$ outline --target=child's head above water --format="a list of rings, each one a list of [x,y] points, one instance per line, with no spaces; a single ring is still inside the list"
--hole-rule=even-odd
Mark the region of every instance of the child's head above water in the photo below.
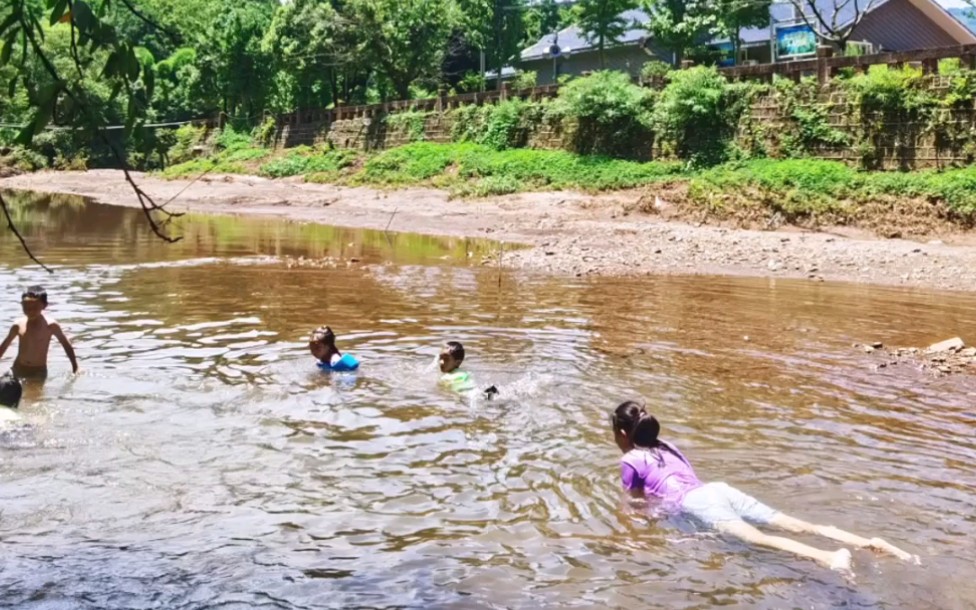
[[[314,357],[323,362],[328,362],[333,355],[340,353],[335,345],[335,341],[336,337],[332,329],[327,326],[322,326],[313,331],[310,337],[308,345],[311,353]]]
[[[439,356],[439,365],[442,373],[451,373],[460,367],[465,357],[465,352],[461,343],[454,341],[447,342]]]
[[[48,296],[46,290],[40,286],[30,286],[22,295],[22,308],[25,315],[29,318],[33,318],[39,316],[48,305]]]
[[[657,419],[647,413],[643,405],[634,401],[627,401],[620,404],[611,416],[611,420],[616,443],[622,451],[627,452],[635,447],[652,448],[658,445],[658,435],[660,431],[660,425]]]
[[[15,408],[18,406],[22,395],[22,386],[18,379],[10,372],[0,376],[0,406]]]

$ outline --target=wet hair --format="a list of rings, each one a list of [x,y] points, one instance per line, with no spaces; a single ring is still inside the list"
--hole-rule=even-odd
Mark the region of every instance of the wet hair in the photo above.
[[[462,363],[465,357],[465,350],[461,343],[456,341],[450,341],[446,343],[446,352],[454,358],[459,364]]]
[[[22,394],[22,387],[20,381],[10,372],[0,376],[0,405],[16,409],[19,404]]]
[[[660,424],[655,417],[647,413],[643,405],[635,401],[625,401],[619,405],[611,416],[611,420],[615,431],[620,431],[625,433],[635,447],[646,449],[653,449],[660,465],[664,466],[664,461],[659,449],[667,450],[684,461],[682,457],[666,443],[659,440]]]
[[[310,343],[322,343],[328,346],[334,346],[336,337],[331,328],[327,326],[322,326],[313,331],[309,339]]]
[[[46,305],[48,304],[48,296],[46,290],[42,287],[38,285],[28,287],[26,291],[22,295],[22,300],[26,300],[30,299],[39,301]]]

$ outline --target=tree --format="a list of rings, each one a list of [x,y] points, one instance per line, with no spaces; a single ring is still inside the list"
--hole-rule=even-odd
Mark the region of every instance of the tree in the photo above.
[[[831,0],[827,2],[820,0],[790,0],[801,20],[815,31],[823,42],[835,44],[843,52],[846,48],[847,42],[865,16],[884,0]]]
[[[614,44],[632,24],[621,14],[637,7],[637,0],[580,0],[574,7],[575,20],[591,44],[596,44],[598,50],[601,69],[605,68],[605,48],[607,44]]]
[[[356,28],[361,37],[360,49],[364,58],[373,63],[389,82],[400,99],[409,99],[410,84],[422,77],[434,78],[438,76],[446,44],[452,32],[460,22],[458,7],[453,0],[350,0],[348,5],[351,27]]]
[[[521,46],[527,46],[533,44],[545,35],[558,31],[573,21],[574,17],[572,11],[556,0],[539,0],[526,8],[524,22],[524,35]]]
[[[519,52],[525,29],[524,18],[525,0],[461,0],[460,7],[464,20],[465,40],[485,53],[488,65],[500,76],[502,68]],[[495,82],[500,84],[500,78]]]
[[[272,59],[275,85],[269,103],[274,109],[283,111],[295,107],[327,106],[337,99],[337,84],[334,74],[340,63],[336,46],[336,36],[340,23],[340,16],[329,3],[312,0],[296,0],[280,7],[276,12],[262,42],[262,50]]]
[[[220,100],[221,111],[234,116],[242,111],[251,119],[262,112],[270,78],[270,59],[262,48],[261,44],[278,4],[277,0],[222,0],[213,5],[214,17],[199,43],[197,59],[204,91]]]
[[[651,17],[647,27],[654,40],[659,46],[672,52],[674,65],[679,66],[686,52],[693,47],[707,41],[716,29],[718,22],[717,10],[710,8],[709,2],[698,0],[645,0],[645,9]]]
[[[48,0],[47,10],[36,0],[7,0],[0,9],[0,64],[9,80],[5,83],[7,96],[12,99],[21,90],[27,91],[29,104],[25,125],[16,138],[19,144],[29,144],[54,120],[102,142],[123,170],[153,231],[164,240],[176,241],[165,233],[166,222],[178,214],[169,213],[137,186],[129,171],[125,148],[109,138],[106,129],[114,117],[101,111],[91,93],[91,85],[86,76],[93,71],[99,75],[99,87],[108,92],[106,102],[110,107],[118,104],[125,109],[124,139],[128,140],[141,130],[154,89],[154,72],[140,59],[135,41],[124,38],[105,16],[111,3],[107,0]],[[20,241],[28,255],[39,264],[16,227],[4,198],[0,195],[0,206],[9,228]],[[44,46],[47,33],[61,30],[65,48],[53,49]],[[138,18],[149,21],[129,0],[120,0]],[[34,78],[39,72],[47,79],[39,86]]]
[[[770,10],[771,0],[713,0],[712,9],[715,13],[717,18],[716,31],[730,40],[735,60],[738,64],[741,45],[741,31],[746,28],[767,26],[770,22]]]

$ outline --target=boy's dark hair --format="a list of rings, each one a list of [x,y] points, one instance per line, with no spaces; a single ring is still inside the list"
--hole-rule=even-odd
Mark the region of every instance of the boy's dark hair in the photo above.
[[[10,372],[0,376],[0,405],[12,408],[17,408],[19,404],[22,394],[22,387],[20,381]]]
[[[465,356],[465,352],[464,348],[460,342],[452,341],[446,342],[447,352],[450,355],[459,363],[463,362]]]
[[[41,301],[44,305],[48,305],[48,296],[46,291],[42,286],[36,285],[28,287],[26,291],[22,295],[22,300],[32,299]]]
[[[315,343],[322,343],[326,345],[333,345],[334,347],[336,337],[331,328],[327,326],[322,326],[313,331],[310,338],[310,342]]]

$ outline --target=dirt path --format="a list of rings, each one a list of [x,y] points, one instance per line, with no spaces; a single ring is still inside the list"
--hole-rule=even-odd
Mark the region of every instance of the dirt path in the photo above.
[[[628,213],[643,193],[633,192],[592,196],[574,193],[533,193],[476,201],[449,201],[446,192],[418,188],[390,191],[308,184],[293,180],[277,180],[240,176],[211,176],[192,184],[188,181],[168,181],[142,175],[136,177],[145,190],[162,202],[179,195],[168,207],[176,211],[262,215],[341,226],[455,236],[477,237],[527,244],[535,247],[504,254],[506,266],[564,274],[642,275],[647,274],[714,274],[801,278],[972,291],[976,289],[976,247],[962,243],[967,239],[957,237],[955,245],[934,241],[881,240],[862,235],[802,232],[798,230],[754,231],[673,222],[641,213]],[[47,172],[0,179],[0,187],[83,195],[108,204],[137,206],[136,199],[118,171],[100,170],[87,172]]]

